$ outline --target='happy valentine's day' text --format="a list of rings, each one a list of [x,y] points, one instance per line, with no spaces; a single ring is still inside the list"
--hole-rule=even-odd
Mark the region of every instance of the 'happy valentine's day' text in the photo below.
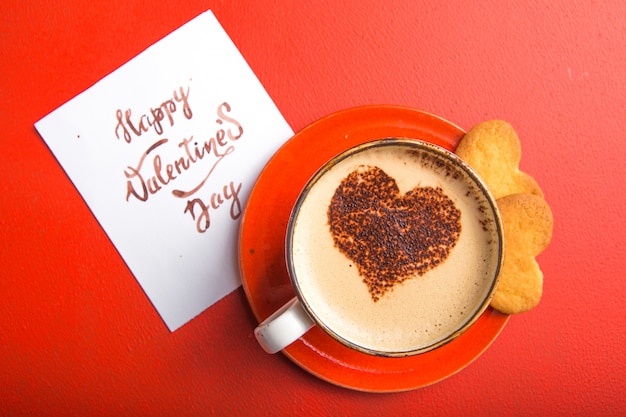
[[[181,177],[193,167],[203,166],[204,177],[188,189],[174,189],[170,192],[174,197],[187,200],[183,212],[189,214],[196,224],[196,230],[202,234],[211,227],[211,212],[219,209],[226,204],[230,204],[230,216],[234,221],[242,215],[242,205],[239,195],[243,184],[230,181],[204,197],[197,196],[198,192],[205,186],[219,164],[235,151],[235,142],[243,136],[244,130],[242,126],[231,114],[232,108],[226,101],[218,105],[215,132],[207,139],[194,139],[193,135],[175,142],[166,137],[162,137],[149,146],[134,165],[129,165],[124,171],[126,182],[126,201],[136,200],[145,203],[153,196]],[[173,92],[172,96],[157,107],[152,108],[138,118],[134,118],[130,109],[116,111],[117,124],[115,130],[116,137],[129,143],[152,130],[160,136],[164,134],[167,127],[172,126],[182,117],[177,113],[182,113],[185,119],[191,119],[193,115],[189,101],[189,86],[186,90],[181,87]],[[175,144],[176,150],[171,149]]]

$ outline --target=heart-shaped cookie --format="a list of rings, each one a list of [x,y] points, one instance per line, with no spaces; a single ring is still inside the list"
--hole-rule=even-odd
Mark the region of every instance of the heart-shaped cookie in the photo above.
[[[334,193],[328,211],[329,225],[335,244],[357,267],[375,302],[395,285],[415,276],[422,275],[445,260],[457,242],[461,231],[460,212],[450,198],[446,196],[441,188],[417,187],[401,196],[395,180],[378,167],[362,166],[345,178]]]
[[[455,153],[473,168],[485,182],[490,191],[496,199],[512,194],[523,193],[528,193],[544,197],[543,193],[534,178],[519,169],[519,165],[521,158],[521,143],[513,127],[504,120],[491,120],[477,124],[466,133],[456,149]]]
[[[530,194],[514,194],[501,198],[497,202],[502,221],[506,246],[504,261],[499,276],[499,286],[491,302],[492,307],[506,314],[514,314],[527,311],[535,307],[539,302],[542,296],[543,282],[543,274],[535,258],[547,247],[551,240],[553,228],[553,217],[549,206],[543,198]]]

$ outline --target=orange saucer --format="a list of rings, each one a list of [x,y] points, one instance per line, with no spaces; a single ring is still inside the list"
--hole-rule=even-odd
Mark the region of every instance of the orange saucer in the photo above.
[[[310,125],[292,137],[272,158],[265,167],[251,193],[241,225],[239,254],[243,287],[253,312],[259,322],[266,318],[295,295],[286,268],[284,250],[286,228],[291,209],[308,179],[329,159],[350,147],[372,140],[389,137],[417,138],[454,151],[464,133],[462,129],[438,117],[411,108],[392,106],[366,106],[346,110],[330,115]],[[471,328],[452,342],[424,354],[402,358],[386,358],[372,356],[352,350],[336,341],[316,327],[282,352],[295,363],[313,375],[336,385],[360,391],[379,392],[393,392],[411,390],[429,385],[455,374],[476,359],[495,339],[506,324],[508,317],[489,308]]]

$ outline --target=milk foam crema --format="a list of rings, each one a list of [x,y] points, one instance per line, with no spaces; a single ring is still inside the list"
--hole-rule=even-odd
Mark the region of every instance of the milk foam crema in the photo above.
[[[475,320],[486,307],[495,287],[502,254],[500,226],[494,207],[471,171],[454,156],[434,146],[413,140],[390,140],[363,146],[355,153],[338,157],[326,168],[316,175],[299,200],[288,236],[288,255],[290,259],[292,280],[299,291],[302,302],[318,324],[341,342],[370,353],[397,356],[428,350],[440,344]],[[460,231],[443,262],[400,280],[379,296],[373,297],[362,270],[356,262],[339,249],[329,224],[329,206],[339,186],[352,174],[374,167],[394,179],[401,197],[416,189],[436,189],[450,200],[459,213]]]

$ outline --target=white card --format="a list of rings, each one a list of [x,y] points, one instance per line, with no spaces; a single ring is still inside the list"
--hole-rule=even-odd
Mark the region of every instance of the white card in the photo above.
[[[249,194],[264,165],[293,132],[212,12],[208,11],[189,22],[35,124],[37,129],[80,193],[144,290],[169,329],[174,331],[240,285],[237,251],[239,223]]]

